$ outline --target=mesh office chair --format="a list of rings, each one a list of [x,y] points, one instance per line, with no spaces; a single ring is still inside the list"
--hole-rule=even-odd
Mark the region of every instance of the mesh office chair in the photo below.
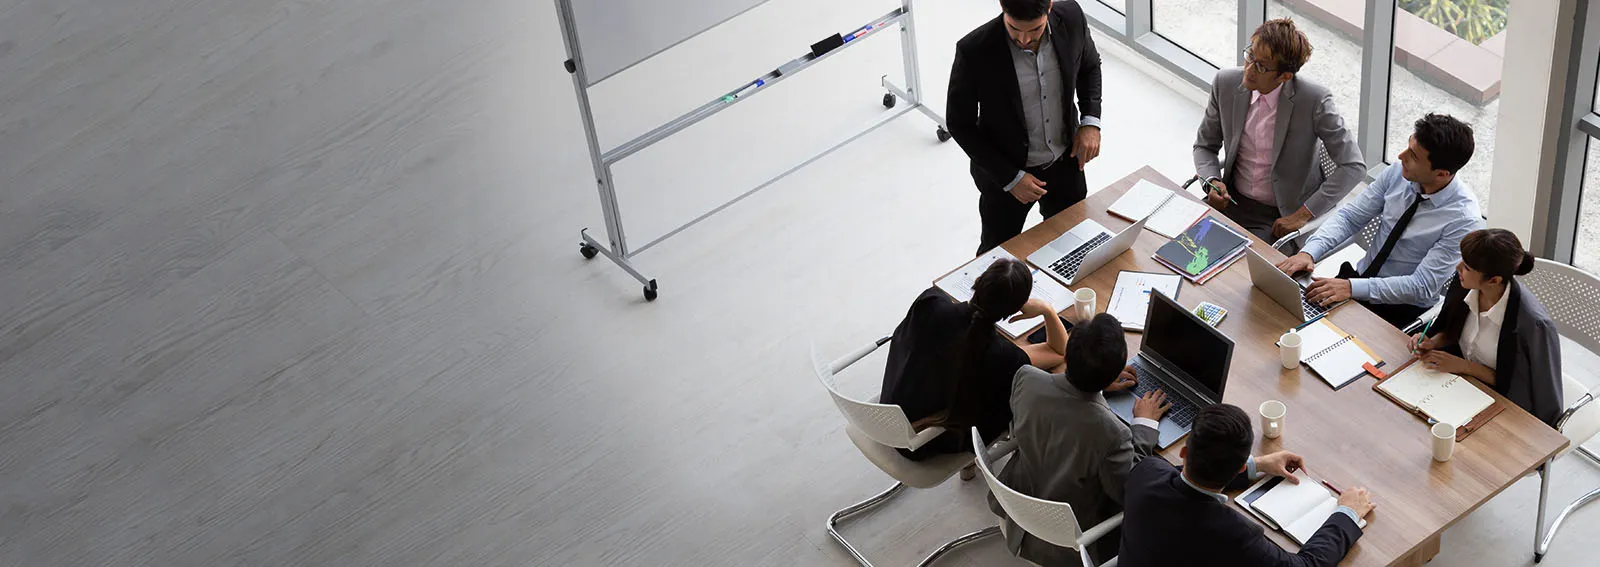
[[[872,563],[836,530],[840,522],[884,503],[906,487],[931,488],[940,485],[974,460],[971,454],[942,455],[921,461],[913,461],[902,456],[896,448],[916,450],[946,431],[938,426],[915,432],[904,412],[898,405],[877,403],[876,397],[868,401],[856,400],[838,391],[835,375],[891,341],[891,337],[884,337],[834,362],[820,360],[813,345],[811,356],[814,371],[847,422],[845,429],[850,440],[869,461],[897,481],[894,485],[875,496],[840,510],[828,518],[825,528],[828,534],[841,545],[864,567],[872,567]],[[964,535],[948,542],[927,556],[918,566],[927,566],[947,553],[963,545],[999,534],[997,525]],[[984,447],[981,442],[974,447]]]
[[[1539,258],[1531,273],[1517,279],[1545,305],[1561,336],[1594,353],[1600,354],[1600,299],[1600,277],[1575,267]],[[1591,404],[1597,392],[1564,371],[1562,378],[1565,410],[1557,422],[1557,428],[1569,441],[1569,446],[1538,469],[1541,479],[1535,542],[1535,562],[1541,561],[1555,535],[1565,520],[1576,510],[1600,497],[1599,487],[1567,505],[1547,529],[1544,524],[1551,466],[1560,457],[1575,451],[1596,466],[1600,466],[1600,457],[1580,444],[1600,433],[1600,405]]]
[[[983,454],[977,457],[978,466],[990,490],[1008,517],[1026,532],[1054,545],[1076,550],[1084,567],[1096,565],[1088,555],[1088,547],[1122,524],[1123,514],[1119,513],[1086,531],[1081,530],[1070,504],[1040,499],[1023,494],[1007,486],[996,477],[993,471],[992,460],[1004,455],[993,455]],[[977,428],[970,428],[970,436],[981,446],[982,440]],[[1116,567],[1117,559],[1113,558],[1099,567]]]

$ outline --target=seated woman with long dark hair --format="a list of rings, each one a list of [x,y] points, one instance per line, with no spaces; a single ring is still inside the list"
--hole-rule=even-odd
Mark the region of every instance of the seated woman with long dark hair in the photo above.
[[[992,440],[1007,431],[1011,420],[1010,389],[1016,371],[1026,364],[1050,369],[1062,363],[1067,340],[1065,328],[1052,305],[1031,298],[1032,271],[1023,262],[1002,258],[976,278],[972,301],[958,302],[933,286],[918,297],[894,332],[879,402],[900,405],[917,430],[940,425],[950,430],[915,451],[900,451],[915,461],[931,456],[972,451],[969,435],[964,433],[966,427],[977,427],[985,440]],[[1021,311],[1017,317],[1045,316],[1047,342],[1019,347],[997,331],[994,324]]]
[[[1413,338],[1413,347],[1420,352],[1421,362],[1440,371],[1475,377],[1552,427],[1564,409],[1559,334],[1541,302],[1513,277],[1528,274],[1534,268],[1534,256],[1523,249],[1519,239],[1507,229],[1486,229],[1470,233],[1461,240],[1462,261],[1442,303],[1441,313],[1432,328],[1436,332],[1424,339]]]

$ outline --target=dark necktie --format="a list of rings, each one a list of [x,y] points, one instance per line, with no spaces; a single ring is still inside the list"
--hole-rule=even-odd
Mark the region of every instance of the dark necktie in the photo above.
[[[1389,256],[1417,211],[1420,203],[1424,200],[1419,192],[1409,207],[1398,220],[1395,226],[1389,233],[1385,241],[1372,262],[1359,276],[1363,278],[1370,278],[1375,277]]]

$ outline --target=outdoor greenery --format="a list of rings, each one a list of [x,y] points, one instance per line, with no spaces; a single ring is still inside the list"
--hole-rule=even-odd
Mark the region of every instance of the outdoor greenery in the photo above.
[[[1475,44],[1479,44],[1503,30],[1506,26],[1508,0],[1399,0],[1399,7],[1438,27]]]

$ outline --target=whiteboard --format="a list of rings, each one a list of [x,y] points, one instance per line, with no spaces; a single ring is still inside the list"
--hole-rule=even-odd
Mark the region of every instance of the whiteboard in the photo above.
[[[582,62],[589,86],[593,85],[628,67],[760,5],[767,0],[564,0],[571,3],[578,42],[582,53]]]

